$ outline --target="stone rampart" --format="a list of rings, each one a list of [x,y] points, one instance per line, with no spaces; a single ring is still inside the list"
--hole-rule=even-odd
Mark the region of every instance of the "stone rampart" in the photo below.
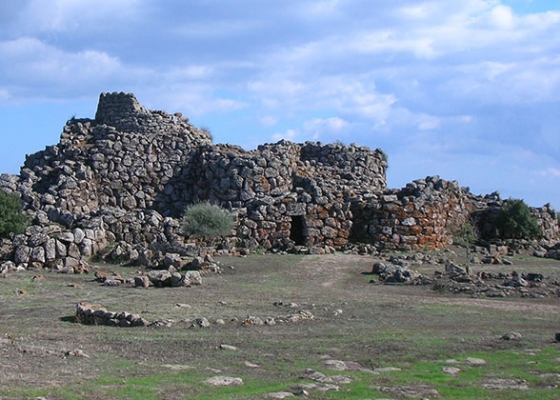
[[[383,151],[355,145],[310,143],[298,144],[285,141],[262,145],[250,152],[233,145],[214,145],[208,132],[193,127],[183,115],[146,110],[131,93],[102,93],[95,119],[72,119],[64,126],[59,143],[27,157],[19,175],[1,175],[0,188],[21,195],[23,209],[33,218],[33,227],[14,239],[12,257],[22,264],[45,265],[61,259],[71,265],[86,260],[110,243],[124,244],[130,254],[147,254],[142,248],[157,252],[170,247],[175,253],[185,242],[178,234],[179,220],[186,206],[202,201],[210,201],[230,210],[237,216],[234,236],[227,241],[226,247],[256,247],[286,249],[296,246],[328,246],[340,249],[351,240],[371,243],[380,249],[440,248],[450,243],[454,229],[466,221],[474,210],[494,207],[491,199],[473,196],[457,184],[432,177],[415,181],[400,190],[386,189],[387,160]],[[553,211],[546,208],[535,210],[547,237],[558,238],[558,222]]]
[[[443,180],[436,176],[414,181],[402,189],[387,191],[373,201],[355,203],[352,208],[356,220],[360,221],[354,232],[357,239],[367,242],[381,244],[383,249],[393,250],[398,249],[404,250],[441,248],[452,244],[454,232],[463,224],[468,221],[473,210],[475,197],[471,195],[467,190],[460,187],[457,182]]]

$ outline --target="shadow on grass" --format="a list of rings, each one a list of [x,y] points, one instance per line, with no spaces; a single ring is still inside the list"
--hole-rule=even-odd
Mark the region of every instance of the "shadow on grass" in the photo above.
[[[78,322],[75,315],[70,315],[72,316],[65,316],[60,318],[59,320],[63,322],[72,323],[76,323]]]

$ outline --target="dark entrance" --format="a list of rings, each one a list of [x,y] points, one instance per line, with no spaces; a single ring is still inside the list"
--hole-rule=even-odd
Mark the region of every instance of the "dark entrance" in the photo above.
[[[304,235],[304,220],[303,216],[292,216],[290,236],[290,239],[294,241],[296,245],[300,245],[302,246],[306,244],[306,239]]]

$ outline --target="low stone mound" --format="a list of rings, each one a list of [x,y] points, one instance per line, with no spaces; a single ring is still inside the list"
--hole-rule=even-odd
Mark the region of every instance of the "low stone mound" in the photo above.
[[[90,304],[86,302],[81,302],[77,304],[76,315],[76,321],[83,324],[90,325],[103,325],[119,327],[137,327],[148,326],[150,323],[139,315],[126,312],[113,312],[108,310],[100,305]]]
[[[369,282],[372,283],[431,286],[433,290],[456,294],[464,294],[476,297],[506,297],[539,298],[560,297],[560,280],[537,273],[519,273],[515,271],[509,272],[492,273],[482,271],[475,274],[470,274],[467,269],[451,263],[445,264],[445,272],[435,271],[433,276],[428,277],[406,266],[396,265],[392,263],[386,264],[377,261],[373,266],[371,274],[379,276],[377,280],[373,279]]]

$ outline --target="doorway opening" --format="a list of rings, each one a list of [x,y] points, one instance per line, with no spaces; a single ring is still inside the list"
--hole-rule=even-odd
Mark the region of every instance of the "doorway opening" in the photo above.
[[[304,234],[304,230],[305,226],[303,216],[292,216],[290,235],[290,239],[295,242],[296,245],[300,246],[304,246],[306,243],[306,239]]]

